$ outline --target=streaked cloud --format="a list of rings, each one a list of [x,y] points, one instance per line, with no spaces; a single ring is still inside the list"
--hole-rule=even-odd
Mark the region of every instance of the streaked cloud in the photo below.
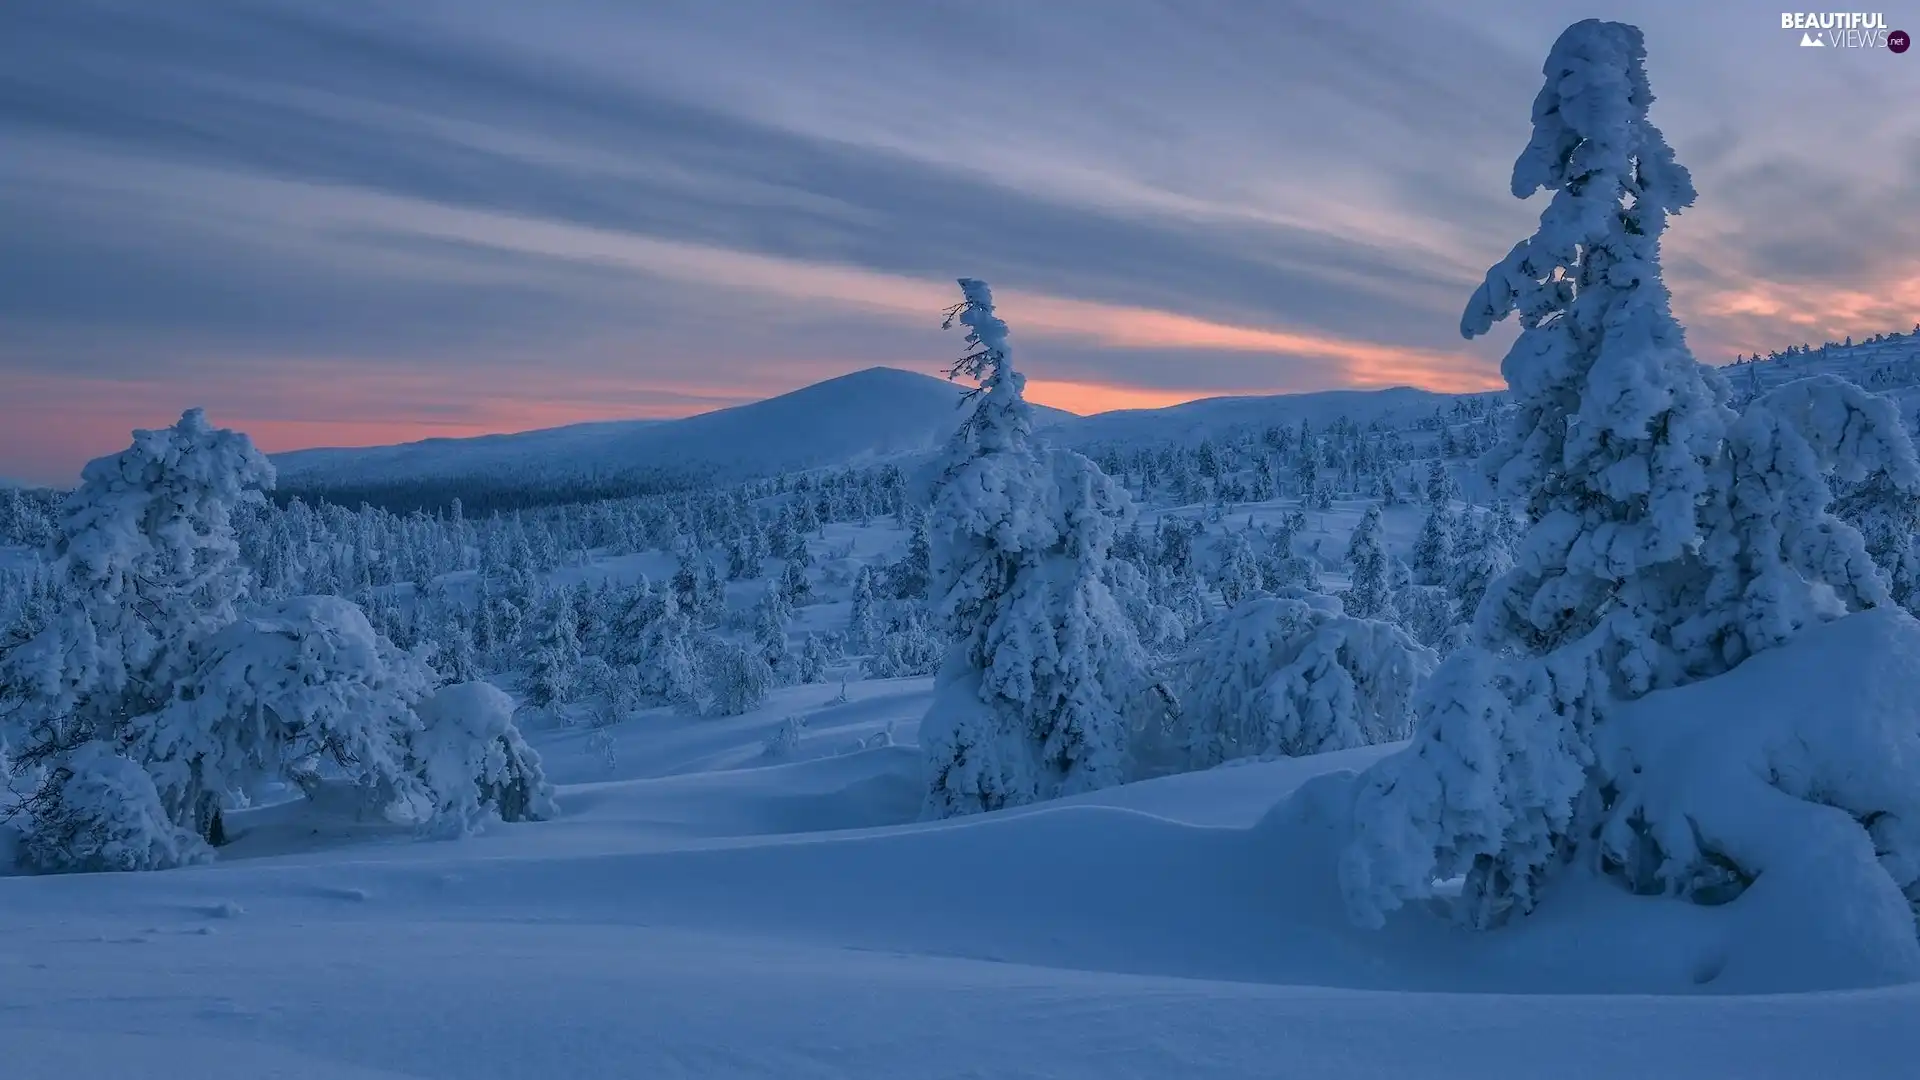
[[[872,363],[936,372],[957,344],[936,328],[958,273],[994,281],[1040,399],[1082,412],[1215,395],[1409,383],[1453,391],[1492,385],[1501,343],[1458,340],[1457,310],[1483,269],[1530,229],[1537,208],[1505,195],[1547,43],[1582,10],[1519,0],[1223,3],[795,2],[417,0],[406,5],[270,0],[215,7],[48,0],[10,8],[0,57],[0,472],[50,480],[191,402],[230,412],[274,447],[517,429],[597,417],[683,414],[774,393]],[[1920,317],[1920,220],[1907,211],[1920,182],[1920,114],[1907,108],[1913,73],[1881,56],[1806,56],[1778,35],[1777,13],[1617,0],[1603,12],[1647,27],[1660,121],[1703,192],[1669,239],[1669,280],[1696,351],[1709,360],[1808,339],[1906,328]],[[991,32],[955,37],[963,11]]]

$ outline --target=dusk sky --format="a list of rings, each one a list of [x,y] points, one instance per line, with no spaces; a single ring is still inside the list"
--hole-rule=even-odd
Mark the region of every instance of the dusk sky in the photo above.
[[[273,450],[519,430],[590,419],[683,415],[771,395],[876,363],[933,373],[960,345],[937,327],[961,274],[993,282],[1036,400],[1083,413],[1224,394],[1410,384],[1445,390],[1493,388],[1507,336],[1461,342],[1458,313],[1481,273],[1530,231],[1540,207],[1507,192],[1548,46],[1567,22],[1594,15],[1644,27],[1660,124],[1701,194],[1670,230],[1666,262],[1678,312],[1702,360],[1920,322],[1920,51],[1801,49],[1773,3],[1195,0],[1034,0],[999,2],[731,0],[460,0],[253,2],[10,0],[0,7],[0,477],[67,484],[81,463],[196,404]],[[1885,18],[1920,30],[1920,3]]]

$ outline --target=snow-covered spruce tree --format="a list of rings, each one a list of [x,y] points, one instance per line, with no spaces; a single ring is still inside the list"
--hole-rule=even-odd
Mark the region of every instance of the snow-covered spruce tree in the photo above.
[[[432,689],[432,670],[376,633],[359,606],[340,597],[296,597],[250,613],[220,629],[195,648],[195,665],[178,680],[176,696],[142,724],[128,751],[150,771],[169,816],[218,841],[221,805],[230,794],[245,794],[269,779],[288,779],[311,795],[317,791],[323,766],[367,792],[370,805],[384,805],[426,794],[413,786],[409,740],[417,724],[412,707]]]
[[[1783,385],[1751,401],[1730,430],[1715,476],[1718,495],[1707,523],[1703,552],[1712,572],[1703,606],[1675,630],[1675,646],[1690,650],[1688,670],[1706,674],[1731,667],[1757,652],[1782,644],[1805,627],[1853,611],[1897,603],[1888,569],[1878,566],[1861,532],[1835,515],[1834,481],[1868,487],[1891,515],[1911,515],[1920,503],[1920,467],[1894,401],[1824,373]],[[1860,507],[1863,518],[1875,516],[1870,508]]]
[[[1128,728],[1121,703],[1145,682],[1143,650],[1105,583],[1108,548],[1131,509],[1125,491],[1083,455],[1036,444],[1022,376],[1011,364],[1006,325],[995,313],[991,293],[984,281],[960,279],[964,299],[946,319],[966,326],[969,350],[948,372],[978,382],[969,396],[972,410],[950,444],[930,515],[931,597],[953,643],[936,679],[934,698],[920,730],[930,776],[926,812],[935,817],[986,811],[1120,783],[1128,766]]]
[[[701,642],[700,665],[705,682],[701,711],[712,716],[733,716],[748,712],[762,705],[774,683],[774,672],[757,650],[714,636]]]
[[[940,640],[929,628],[917,605],[909,604],[902,609],[879,640],[863,668],[868,678],[897,678],[923,676],[935,673],[939,669],[945,651]]]
[[[1388,556],[1385,551],[1381,511],[1377,503],[1369,506],[1350,538],[1346,554],[1346,562],[1350,578],[1349,588],[1340,594],[1347,612],[1358,618],[1383,618],[1391,609]]]
[[[192,409],[171,428],[136,431],[129,449],[86,465],[80,486],[67,501],[48,556],[60,576],[65,608],[0,653],[0,740],[11,748],[15,770],[30,770],[37,783],[22,804],[27,856],[43,869],[151,868],[199,857],[213,819],[205,806],[179,820],[111,807],[105,793],[118,792],[150,810],[161,798],[144,771],[127,769],[118,760],[125,746],[148,735],[150,718],[171,700],[175,681],[191,668],[193,648],[231,620],[249,585],[232,528],[233,511],[275,480],[272,467],[243,434],[210,427],[201,409]]]
[[[810,631],[805,637],[802,650],[798,657],[796,674],[799,682],[806,684],[825,682],[827,669],[831,657],[831,653],[822,635]]]
[[[1891,409],[1840,380],[1808,380],[1759,397],[1735,418],[1723,382],[1689,355],[1658,275],[1658,242],[1668,215],[1693,201],[1691,182],[1649,122],[1642,36],[1635,28],[1590,20],[1571,27],[1554,46],[1534,114],[1534,140],[1515,166],[1515,194],[1556,189],[1537,234],[1490,271],[1462,321],[1469,336],[1517,310],[1524,328],[1503,366],[1518,403],[1513,429],[1485,461],[1505,492],[1527,495],[1530,525],[1511,570],[1490,584],[1476,614],[1473,645],[1453,653],[1424,692],[1414,744],[1362,776],[1341,877],[1351,911],[1368,924],[1452,874],[1465,873],[1460,913],[1480,926],[1533,906],[1552,869],[1576,857],[1634,886],[1726,900],[1777,863],[1783,842],[1756,843],[1741,822],[1763,814],[1773,835],[1835,838],[1835,810],[1853,817],[1853,848],[1878,855],[1879,868],[1843,887],[1920,891],[1920,815],[1908,794],[1920,783],[1910,756],[1882,746],[1881,717],[1819,716],[1820,729],[1753,749],[1741,714],[1709,717],[1721,754],[1674,748],[1662,732],[1624,724],[1647,693],[1714,677],[1813,624],[1891,601],[1859,532],[1833,513],[1832,479],[1858,483],[1879,472],[1891,491],[1915,491],[1914,452]],[[1727,754],[1759,758],[1743,788],[1708,775]],[[1714,805],[1701,791],[1741,792],[1753,805]]]
[[[804,606],[813,602],[814,598],[809,572],[813,564],[813,558],[803,539],[795,543],[792,553],[783,566],[779,586],[787,603],[795,607]]]
[[[1176,743],[1186,769],[1203,769],[1240,757],[1313,754],[1405,738],[1412,725],[1411,699],[1417,682],[1431,672],[1438,659],[1391,622],[1347,616],[1336,598],[1301,591],[1292,596],[1259,598],[1238,606],[1202,630],[1188,652],[1174,662],[1170,680],[1181,708]]]
[[[557,711],[574,699],[576,674],[582,656],[568,589],[555,589],[540,607],[531,642],[525,697],[527,704],[536,709]]]
[[[848,651],[855,653],[867,653],[874,649],[885,630],[884,622],[879,611],[875,587],[877,576],[872,566],[862,566],[856,577],[852,591],[847,636]]]
[[[1230,607],[1249,599],[1263,590],[1263,578],[1257,558],[1248,537],[1249,530],[1244,529],[1234,533],[1226,539],[1221,556],[1221,564],[1216,575],[1216,587],[1223,601]]]
[[[1879,469],[1859,481],[1843,484],[1833,510],[1837,516],[1860,531],[1869,555],[1885,576],[1892,600],[1911,614],[1920,615],[1920,500],[1901,490],[1898,480],[1886,469]]]
[[[928,512],[922,508],[906,507],[902,512],[909,535],[907,544],[900,560],[889,565],[884,572],[886,590],[893,599],[916,601],[927,599],[930,579],[930,543],[928,529]]]
[[[778,583],[770,583],[753,609],[751,629],[754,643],[763,662],[778,675],[789,665],[789,628],[792,616],[792,611]]]
[[[1516,311],[1524,328],[1502,364],[1516,404],[1510,432],[1481,462],[1503,491],[1527,497],[1530,527],[1513,569],[1491,584],[1475,615],[1474,644],[1451,655],[1426,692],[1414,744],[1364,775],[1355,812],[1355,837],[1342,862],[1343,886],[1356,919],[1373,924],[1408,897],[1428,894],[1436,878],[1465,872],[1464,910],[1482,924],[1534,904],[1541,881],[1575,841],[1575,801],[1605,778],[1590,775],[1592,730],[1610,700],[1637,696],[1683,677],[1671,630],[1701,598],[1699,540],[1720,440],[1731,418],[1724,384],[1694,360],[1672,315],[1657,263],[1667,217],[1694,201],[1692,182],[1650,121],[1642,36],[1634,27],[1588,19],[1567,29],[1550,52],[1533,112],[1534,136],[1514,167],[1512,189],[1519,198],[1545,187],[1554,193],[1536,233],[1490,270],[1462,315],[1462,333],[1471,338]],[[1461,770],[1463,746],[1493,755]]]
[[[1416,582],[1421,585],[1442,585],[1448,581],[1454,556],[1454,525],[1452,515],[1445,503],[1432,506],[1413,547],[1411,566]]]

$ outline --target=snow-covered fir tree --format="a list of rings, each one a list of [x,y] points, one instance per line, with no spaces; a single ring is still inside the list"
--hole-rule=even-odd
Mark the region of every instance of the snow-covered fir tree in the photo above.
[[[715,716],[733,716],[749,712],[763,704],[775,680],[774,672],[758,650],[716,637],[709,637],[701,645],[700,667],[705,677],[702,711]]]
[[[195,804],[182,815],[165,806],[144,769],[121,764],[123,747],[156,737],[154,717],[171,701],[175,684],[192,670],[194,648],[233,620],[250,584],[231,525],[234,511],[274,482],[273,468],[244,435],[209,425],[201,409],[192,409],[171,428],[136,431],[129,449],[86,465],[80,487],[67,501],[48,554],[62,581],[66,606],[0,653],[0,742],[8,746],[15,769],[31,770],[35,789],[26,797],[23,827],[29,856],[48,868],[147,868],[193,858],[216,824],[216,805]],[[120,792],[144,810],[123,812],[105,804],[106,792]],[[96,779],[82,774],[89,767],[103,770]],[[159,829],[136,837],[124,829]]]
[[[762,660],[777,674],[787,667],[789,648],[789,630],[792,614],[788,601],[777,582],[767,587],[753,609],[751,630],[754,643]]]
[[[1391,598],[1388,557],[1385,549],[1381,511],[1377,504],[1371,504],[1350,537],[1345,559],[1350,581],[1349,587],[1340,594],[1346,610],[1356,618],[1371,619],[1385,617],[1390,610]]]
[[[1417,682],[1431,671],[1437,658],[1391,622],[1347,616],[1336,598],[1301,591],[1292,596],[1259,598],[1237,607],[1203,630],[1188,652],[1176,662],[1172,681],[1180,707],[1180,723],[1173,747],[1185,769],[1203,769],[1240,757],[1312,754],[1404,738],[1412,723],[1411,701]]]
[[[1514,167],[1514,194],[1553,191],[1537,232],[1490,270],[1461,322],[1469,337],[1517,311],[1523,330],[1502,366],[1517,403],[1507,436],[1482,462],[1503,492],[1525,497],[1530,524],[1512,567],[1485,588],[1468,645],[1452,653],[1423,692],[1414,742],[1361,777],[1341,879],[1352,914],[1367,924],[1454,874],[1466,877],[1457,910],[1478,926],[1533,908],[1554,870],[1573,861],[1618,876],[1633,887],[1725,901],[1770,870],[1806,873],[1788,843],[1756,843],[1736,823],[1764,817],[1774,835],[1812,836],[1866,861],[1801,889],[1840,889],[1851,916],[1902,890],[1920,900],[1920,837],[1889,828],[1920,785],[1920,765],[1883,747],[1875,716],[1794,718],[1817,726],[1745,751],[1744,714],[1712,717],[1722,752],[1677,749],[1663,734],[1621,725],[1645,694],[1717,677],[1812,625],[1893,601],[1860,533],[1834,512],[1834,485],[1881,475],[1888,490],[1914,497],[1914,451],[1891,408],[1838,379],[1809,379],[1757,397],[1736,417],[1725,381],[1694,361],[1672,316],[1657,257],[1668,216],[1694,201],[1692,182],[1650,122],[1643,39],[1637,28],[1591,20],[1571,26],[1549,54],[1531,142]],[[1719,760],[1753,753],[1755,783],[1733,788],[1715,780]],[[1738,791],[1749,804],[1721,805],[1701,793]],[[1916,967],[1920,959],[1910,924],[1898,932]],[[1493,513],[1484,533],[1505,527]]]
[[[550,593],[540,608],[534,632],[529,643],[529,664],[525,690],[525,703],[535,709],[557,710],[574,700],[576,675],[582,656],[568,589],[560,588]]]
[[[826,680],[828,666],[832,659],[832,654],[823,635],[810,631],[805,637],[797,662],[797,680],[804,684],[820,683]]]
[[[1263,591],[1263,577],[1259,563],[1249,539],[1250,527],[1233,533],[1226,539],[1219,569],[1216,575],[1216,587],[1222,599],[1230,606],[1236,605]]]
[[[932,599],[954,642],[936,680],[934,699],[920,729],[930,777],[926,811],[933,817],[978,812],[1107,786],[1122,781],[1128,766],[1128,727],[1121,704],[1144,683],[1144,653],[1105,582],[1108,548],[1131,509],[1126,493],[1091,461],[1075,452],[1038,445],[1022,376],[1010,362],[1006,324],[995,314],[990,290],[983,281],[961,279],[964,300],[947,317],[966,326],[969,351],[949,372],[976,381],[971,410],[949,447],[930,517]]]
[[[853,653],[867,653],[876,648],[885,628],[876,593],[877,574],[871,566],[862,566],[855,578],[850,598],[850,608],[846,647]]]
[[[1415,581],[1422,585],[1441,585],[1449,580],[1454,556],[1453,517],[1447,505],[1442,503],[1431,507],[1414,544],[1411,563]]]

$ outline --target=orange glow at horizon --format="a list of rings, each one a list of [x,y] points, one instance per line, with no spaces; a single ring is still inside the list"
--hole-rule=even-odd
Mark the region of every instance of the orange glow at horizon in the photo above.
[[[1025,382],[1025,396],[1031,402],[1084,416],[1111,411],[1162,408],[1208,398],[1257,394],[1262,391],[1160,389],[1057,380],[1029,379]]]

